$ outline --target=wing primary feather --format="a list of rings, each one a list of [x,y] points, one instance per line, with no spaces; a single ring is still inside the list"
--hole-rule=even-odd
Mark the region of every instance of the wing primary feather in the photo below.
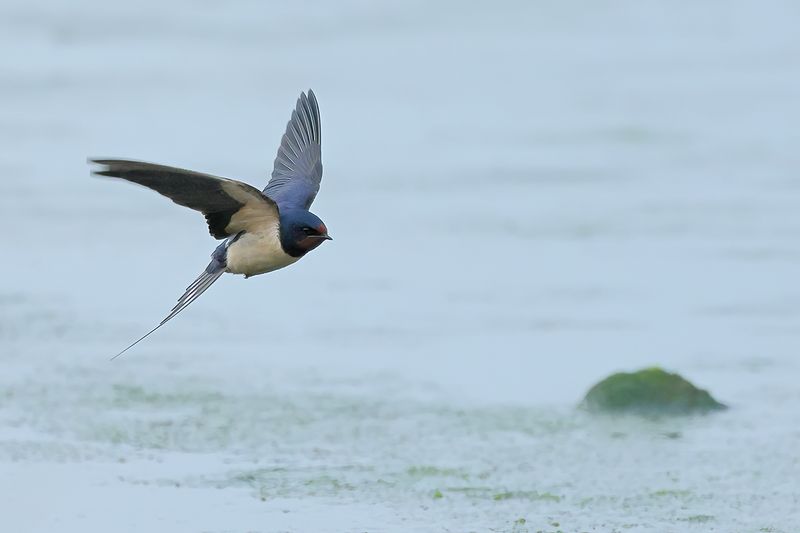
[[[302,123],[307,143],[310,145],[314,138],[314,133],[310,114],[308,110],[308,102],[304,94],[302,94],[300,100],[300,105],[297,107],[300,109],[299,113]]]
[[[310,110],[310,107],[308,99],[305,93],[301,93],[300,101],[302,105],[302,108],[304,120],[304,124],[309,134],[310,140],[314,141],[316,138],[313,125],[313,115]]]
[[[289,135],[285,135],[282,142],[281,146],[286,146],[291,152],[295,158],[299,158],[301,156],[302,152],[299,147],[295,145],[293,139],[291,139]]]
[[[182,311],[202,294],[224,273],[224,269],[214,272],[210,272],[204,271],[187,289],[167,316],[161,322],[148,332],[123,350],[111,358],[112,361],[116,359],[153,333]]]
[[[301,151],[308,144],[303,137],[299,130],[301,129],[296,124],[299,120],[296,111],[293,111],[293,119],[290,125],[291,129],[296,145]]]
[[[309,99],[305,94],[301,94],[301,100],[303,104],[303,108],[307,121],[306,120],[307,126],[312,142],[319,142],[319,137],[317,127],[316,116],[312,108],[312,105]]]
[[[321,144],[320,117],[318,103],[314,93],[310,88],[308,94],[308,100],[310,104],[311,111],[313,115],[314,120],[312,121],[315,127],[315,141],[319,144]]]
[[[301,97],[298,102],[295,112],[297,114],[298,130],[300,131],[305,147],[311,143],[311,137],[309,134],[309,128],[307,118],[304,111]]]
[[[292,136],[296,135],[294,133],[291,135],[287,135],[287,143],[294,153],[297,160],[300,161],[303,156],[303,151],[295,137]]]

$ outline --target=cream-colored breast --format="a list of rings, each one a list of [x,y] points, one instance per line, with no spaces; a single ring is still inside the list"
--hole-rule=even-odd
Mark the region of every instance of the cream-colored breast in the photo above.
[[[300,257],[293,257],[285,253],[280,244],[277,223],[254,232],[247,232],[228,247],[227,254],[227,272],[249,276],[261,274],[279,269],[298,261]]]

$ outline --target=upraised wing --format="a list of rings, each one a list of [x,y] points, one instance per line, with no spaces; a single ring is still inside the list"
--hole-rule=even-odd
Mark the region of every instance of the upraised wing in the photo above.
[[[309,90],[308,95],[301,93],[281,141],[275,161],[271,179],[263,192],[272,199],[282,208],[296,208],[309,209],[319,189],[323,171],[321,157],[321,125],[319,107],[313,91]]]
[[[278,208],[274,201],[255,188],[243,182],[173,167],[137,161],[109,159],[94,159],[89,162],[105,167],[92,172],[97,175],[119,178],[145,186],[169,198],[178,204],[200,212],[204,214],[212,236],[220,239],[259,227],[265,224],[277,225],[279,217]]]

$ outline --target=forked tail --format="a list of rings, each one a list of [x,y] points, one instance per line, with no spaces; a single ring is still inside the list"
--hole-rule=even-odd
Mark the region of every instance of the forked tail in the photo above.
[[[144,335],[110,359],[113,360],[120,356],[153,333],[183,310],[211,286],[224,272],[225,265],[220,263],[213,261],[207,268],[186,290],[167,316],[156,326]]]

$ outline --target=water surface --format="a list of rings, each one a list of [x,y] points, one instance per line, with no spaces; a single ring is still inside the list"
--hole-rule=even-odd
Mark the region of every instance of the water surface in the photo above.
[[[534,3],[342,3],[292,6],[194,1],[109,5],[91,0],[31,4],[11,0],[0,5],[0,220],[8,233],[0,295],[0,515],[13,531],[353,531],[795,531],[799,529],[797,349],[800,331],[798,134],[800,74],[799,12],[793,2],[676,4],[664,2]],[[206,263],[214,245],[197,215],[133,186],[87,177],[86,156],[132,157],[266,183],[279,138],[298,92],[312,86],[322,105],[325,179],[314,208],[336,238],[290,269],[247,280],[225,277],[181,316],[113,364],[106,359],[153,326]],[[733,408],[721,415],[675,420],[594,419],[574,409],[587,387],[611,372],[656,364],[680,372]]]

